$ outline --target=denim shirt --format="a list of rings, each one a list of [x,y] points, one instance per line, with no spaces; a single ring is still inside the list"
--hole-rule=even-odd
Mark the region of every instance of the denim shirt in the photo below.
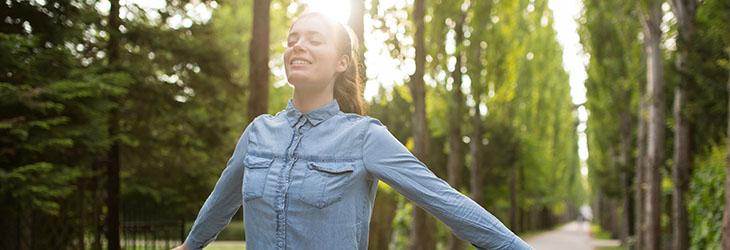
[[[387,130],[379,120],[366,116],[342,112],[336,100],[308,113],[302,113],[293,106],[290,98],[286,109],[274,115],[266,114],[257,117],[245,129],[212,192],[203,205],[185,242],[188,249],[201,249],[213,240],[242,205],[244,209],[246,249],[367,249],[369,224],[379,181],[383,181],[450,227],[456,236],[481,249],[531,249],[528,245],[507,228],[495,217],[475,202],[454,189],[446,182],[436,176]]]

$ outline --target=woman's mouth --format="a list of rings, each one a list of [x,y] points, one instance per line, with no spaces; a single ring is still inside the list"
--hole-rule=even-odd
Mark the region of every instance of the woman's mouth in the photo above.
[[[311,64],[311,61],[301,58],[295,58],[290,61],[291,66],[292,65],[306,65]]]

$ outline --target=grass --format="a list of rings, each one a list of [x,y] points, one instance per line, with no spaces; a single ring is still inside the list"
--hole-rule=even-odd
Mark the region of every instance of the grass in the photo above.
[[[205,250],[245,250],[245,241],[215,241],[211,243],[206,247],[205,246]]]
[[[591,224],[591,226],[590,231],[592,236],[597,239],[604,239],[609,240],[607,239],[612,239],[610,233],[601,229],[601,227],[597,224]]]
[[[625,248],[621,246],[613,246],[611,247],[601,247],[595,248],[598,250],[625,250]]]

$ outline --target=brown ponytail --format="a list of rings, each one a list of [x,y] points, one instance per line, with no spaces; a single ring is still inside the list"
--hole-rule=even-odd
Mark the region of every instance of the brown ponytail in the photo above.
[[[354,33],[351,28],[332,19],[318,12],[310,12],[300,16],[297,20],[307,17],[319,17],[331,26],[335,32],[338,46],[338,53],[349,57],[348,67],[345,71],[337,75],[334,84],[334,96],[343,112],[354,113],[361,115],[366,115],[367,111],[367,105],[363,96],[363,84],[360,69],[359,50],[357,37]]]

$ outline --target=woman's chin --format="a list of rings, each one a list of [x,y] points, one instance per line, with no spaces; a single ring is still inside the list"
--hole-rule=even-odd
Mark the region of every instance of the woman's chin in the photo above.
[[[296,88],[300,88],[301,89],[310,87],[313,84],[309,83],[312,82],[307,78],[303,77],[299,77],[292,76],[288,77],[288,81],[290,84]]]

